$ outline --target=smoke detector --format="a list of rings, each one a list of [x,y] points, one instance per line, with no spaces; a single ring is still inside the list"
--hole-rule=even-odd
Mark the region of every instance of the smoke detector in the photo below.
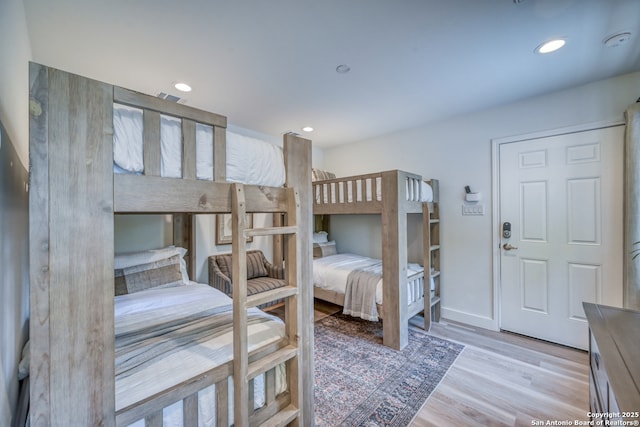
[[[630,32],[622,32],[610,36],[605,39],[602,43],[607,47],[616,47],[621,45],[629,41],[632,35]]]

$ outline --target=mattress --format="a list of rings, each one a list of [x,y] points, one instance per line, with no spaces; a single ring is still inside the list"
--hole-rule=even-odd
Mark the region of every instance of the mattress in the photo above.
[[[281,148],[268,142],[226,131],[226,179],[231,182],[278,187],[283,186],[286,180],[286,173],[284,165],[284,156]],[[114,173],[144,174],[143,137],[143,110],[119,104],[114,104],[113,114],[114,136]],[[161,177],[182,178],[182,124],[181,119],[167,115],[160,116],[161,159]],[[213,127],[205,124],[196,123],[196,177],[200,180],[214,180],[214,168]]]
[[[188,285],[169,288],[153,289],[115,297],[116,367],[116,410],[120,409],[230,361],[233,357],[233,331],[229,330],[211,339],[207,339],[190,346],[180,346],[172,352],[161,352],[143,365],[141,369],[127,371],[122,368],[129,358],[118,357],[122,347],[118,345],[120,338],[150,330],[160,317],[163,323],[170,322],[204,311],[215,311],[228,312],[232,300],[221,292],[207,285],[192,282]],[[250,351],[277,341],[286,334],[282,320],[254,308],[248,311],[250,315],[259,320],[248,327],[248,346]],[[199,392],[199,426],[215,426],[216,419],[215,400],[215,386],[211,386]],[[164,409],[164,426],[182,426],[182,401]],[[264,376],[256,378],[254,390],[254,405],[257,409],[264,404]],[[286,382],[283,377],[284,369],[280,367],[276,382],[277,394],[285,390]],[[231,397],[229,415],[233,414]],[[233,396],[232,381],[229,395]],[[145,424],[142,419],[136,426]]]
[[[367,268],[380,262],[380,260],[349,253],[343,253],[320,258],[313,259],[313,268],[314,286],[343,294],[345,293],[347,278],[352,271]],[[418,264],[410,263],[407,269],[407,278],[424,271],[423,267]],[[408,281],[407,285],[408,301],[415,301],[423,295],[415,295],[416,291],[414,286]],[[383,303],[382,277],[376,285],[376,303],[380,305]]]

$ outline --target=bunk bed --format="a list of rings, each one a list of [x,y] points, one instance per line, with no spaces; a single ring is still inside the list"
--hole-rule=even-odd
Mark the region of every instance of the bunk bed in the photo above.
[[[215,402],[214,425],[313,425],[313,344],[311,276],[311,143],[294,135],[285,135],[282,156],[286,176],[282,186],[253,182],[230,182],[231,153],[227,150],[225,117],[163,100],[31,62],[30,67],[30,359],[30,419],[32,425],[129,425],[137,421],[148,426],[162,425],[168,407],[178,406],[183,426],[198,426],[202,395],[209,394]],[[126,380],[116,375],[130,367],[121,365],[122,347],[115,341],[123,339],[146,356],[147,350],[129,332],[156,312],[174,312],[173,322],[183,322],[184,298],[197,306],[196,312],[224,311],[227,342],[225,357],[200,370],[182,353],[177,353],[178,364],[159,371],[142,364],[143,373]],[[114,254],[114,214],[172,214],[175,246],[169,264],[179,262],[180,272],[168,286],[114,297],[119,270],[140,266],[139,260],[125,265]],[[194,214],[232,214],[233,300],[207,285],[191,283],[195,265]],[[286,287],[248,297],[246,293],[246,237],[272,235],[286,261],[285,275]],[[281,226],[255,229],[246,224],[246,213],[270,213],[287,221]],[[130,135],[118,128],[132,111],[137,115],[140,131],[132,131],[141,143],[133,152],[125,152]],[[278,298],[286,298],[284,323],[252,308]],[[178,146],[165,147],[163,135],[178,130]],[[256,339],[252,326],[256,317],[266,337]],[[162,385],[141,394],[140,380]],[[198,326],[207,332],[221,323]],[[192,342],[180,335],[173,343]],[[172,163],[171,152],[178,153],[179,161]],[[157,295],[164,295],[158,308]],[[256,405],[257,395],[265,404]],[[151,344],[166,345],[161,339]],[[144,299],[153,293],[152,302]]]
[[[436,209],[433,199],[432,187],[427,185],[420,175],[398,170],[391,170],[382,172],[338,178],[331,177],[321,171],[314,171],[313,175],[321,178],[312,182],[313,200],[313,212],[316,217],[315,232],[328,229],[328,215],[359,214],[375,214],[381,216],[383,245],[382,250],[382,307],[377,307],[383,319],[383,344],[399,350],[408,344],[408,318],[424,311],[425,329],[429,330],[432,317],[431,312],[433,305],[438,303],[438,298],[431,298],[430,274],[425,278],[424,271],[431,272],[431,259],[429,238],[430,222]],[[423,232],[423,270],[412,271],[407,261],[407,214],[422,214]],[[314,285],[314,297],[344,306],[345,295],[341,291]],[[322,261],[320,268],[325,269],[328,262]],[[357,265],[367,261],[354,260]],[[430,182],[437,188],[437,181]],[[314,262],[314,277],[316,275]]]

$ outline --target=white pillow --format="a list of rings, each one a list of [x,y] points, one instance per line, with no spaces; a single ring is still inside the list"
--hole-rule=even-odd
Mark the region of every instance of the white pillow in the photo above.
[[[328,242],[328,233],[324,231],[319,231],[321,232],[314,232],[313,235],[313,243],[324,243]]]
[[[432,202],[433,200],[433,190],[431,186],[427,183],[423,181],[421,182],[422,192],[422,197],[421,201],[426,202]]]
[[[180,268],[184,284],[188,285],[190,281],[188,275],[184,258],[184,255],[188,252],[185,248],[173,246],[168,246],[168,247],[131,253],[119,254],[114,255],[114,269],[122,269],[154,262],[170,258],[175,255],[180,255]]]

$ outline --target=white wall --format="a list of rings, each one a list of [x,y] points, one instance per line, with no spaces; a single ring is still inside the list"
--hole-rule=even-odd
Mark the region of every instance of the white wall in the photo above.
[[[28,63],[32,57],[30,43],[26,23],[24,8],[22,0],[1,0],[0,5],[0,64],[0,117],[10,138],[16,145],[16,149],[23,165],[28,169]]]
[[[477,113],[352,144],[325,150],[323,168],[335,172],[340,176],[392,169],[402,169],[440,180],[442,299],[444,317],[488,328],[497,328],[497,320],[492,281],[492,166],[491,143],[492,139],[597,122],[622,120],[624,110],[640,96],[640,72],[623,76]],[[372,243],[372,235],[378,238],[379,230],[364,230],[370,234],[363,238],[362,230],[357,230],[357,219],[333,216],[331,220],[333,236],[341,245],[351,247],[360,239],[365,239],[364,252]],[[461,216],[465,185],[470,185],[472,189],[483,193],[485,216]]]
[[[1,0],[0,5],[0,80],[0,121],[6,132],[2,135],[0,143],[0,232],[1,239],[0,266],[0,425],[9,426],[14,415],[18,391],[17,370],[22,346],[26,339],[28,331],[27,322],[29,306],[28,293],[28,198],[25,187],[27,178],[28,152],[28,61],[32,58],[23,5],[21,0]]]

